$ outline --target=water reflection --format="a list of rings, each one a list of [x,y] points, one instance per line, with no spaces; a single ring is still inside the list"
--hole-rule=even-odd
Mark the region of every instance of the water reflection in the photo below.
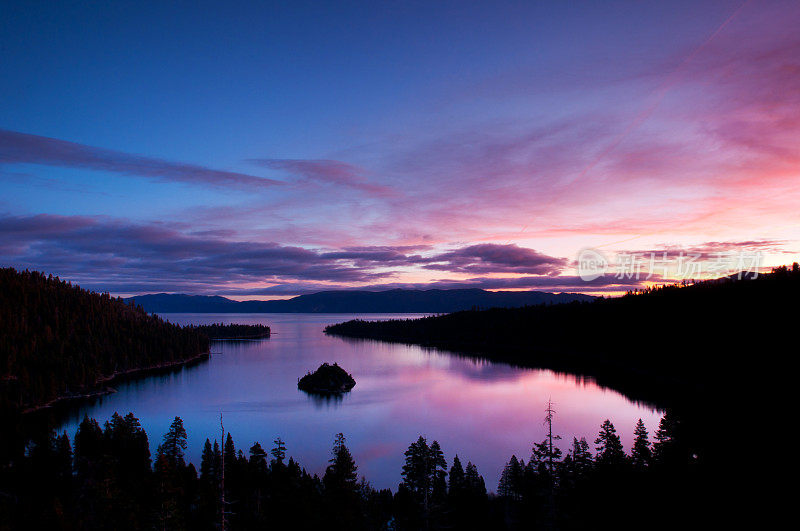
[[[222,322],[263,323],[272,326],[273,336],[268,340],[214,342],[210,361],[164,374],[122,383],[116,393],[70,409],[62,424],[72,437],[78,422],[87,414],[104,421],[117,411],[123,414],[133,410],[147,431],[154,450],[175,414],[183,418],[189,434],[188,457],[197,464],[204,440],[218,433],[219,414],[224,412],[226,425],[239,447],[245,449],[257,441],[267,448],[278,435],[287,442],[288,452],[311,472],[323,473],[336,432],[345,432],[361,473],[377,487],[397,487],[404,451],[420,434],[439,440],[450,462],[454,453],[477,464],[489,487],[494,488],[504,462],[513,454],[528,459],[532,443],[543,439],[542,409],[549,398],[557,405],[556,427],[565,449],[574,435],[593,440],[601,422],[610,417],[627,445],[632,439],[633,426],[640,416],[651,430],[657,425],[659,414],[589,380],[542,370],[523,369],[412,346],[365,340],[344,340],[322,334],[323,326],[355,317],[351,315],[276,314],[254,315],[171,314],[166,317],[181,324]],[[324,362],[337,362],[358,381],[354,389],[340,397],[310,396],[297,389],[297,379]]]
[[[343,402],[349,395],[348,393],[338,394],[330,394],[308,393],[302,391],[298,391],[304,394],[313,405],[318,408],[324,408],[337,407],[343,403]]]

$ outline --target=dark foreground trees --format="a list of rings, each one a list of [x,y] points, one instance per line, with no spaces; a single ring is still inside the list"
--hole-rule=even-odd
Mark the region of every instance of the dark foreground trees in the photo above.
[[[358,467],[342,433],[335,437],[329,463],[322,478],[308,473],[288,453],[285,445],[279,437],[268,450],[256,441],[246,450],[238,449],[229,433],[223,444],[206,438],[198,471],[184,457],[188,435],[181,419],[176,417],[151,458],[147,435],[131,413],[123,417],[115,414],[101,426],[95,419],[84,418],[71,445],[66,433],[43,432],[29,441],[24,452],[4,460],[0,475],[0,529],[180,529],[205,530],[224,529],[345,529],[349,530],[488,529],[566,529],[605,528],[664,527],[680,521],[690,509],[696,466],[680,438],[679,421],[671,413],[664,416],[651,444],[643,423],[637,423],[631,455],[624,453],[613,423],[604,421],[597,436],[595,455],[586,439],[575,439],[564,454],[549,442],[535,443],[528,461],[513,456],[506,465],[495,494],[490,494],[475,465],[455,455],[450,465],[438,442],[421,437],[408,446],[398,492],[373,489],[365,479],[358,480]]]

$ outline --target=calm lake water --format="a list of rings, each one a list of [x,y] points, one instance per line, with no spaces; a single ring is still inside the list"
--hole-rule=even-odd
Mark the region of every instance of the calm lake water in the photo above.
[[[288,314],[164,314],[164,318],[179,324],[200,324],[216,322],[263,323],[273,328],[270,340],[213,342],[211,360],[169,374],[152,376],[118,385],[116,393],[74,408],[61,426],[72,437],[85,413],[103,422],[115,412],[134,412],[148,433],[153,453],[174,416],[181,416],[188,433],[188,457],[198,468],[204,439],[220,438],[219,417],[221,412],[238,448],[246,452],[256,440],[267,450],[278,435],[286,442],[288,453],[311,473],[323,473],[337,432],[344,432],[360,471],[375,487],[397,489],[405,450],[420,434],[439,441],[450,465],[456,453],[465,465],[470,459],[486,479],[488,490],[495,490],[503,465],[514,454],[528,461],[532,443],[544,439],[545,429],[543,422],[545,403],[551,398],[557,411],[553,430],[563,436],[561,446],[565,451],[573,436],[585,436],[592,444],[603,419],[611,419],[629,450],[635,421],[641,416],[652,435],[661,413],[649,407],[633,403],[620,394],[587,381],[547,371],[515,368],[504,364],[478,361],[420,347],[324,336],[325,325],[360,317],[365,319],[408,318],[414,315]],[[340,401],[315,399],[296,389],[297,378],[325,362],[337,362],[354,376],[358,385]]]

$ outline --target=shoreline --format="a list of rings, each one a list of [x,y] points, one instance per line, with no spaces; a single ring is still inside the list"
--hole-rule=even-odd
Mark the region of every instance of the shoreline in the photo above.
[[[246,336],[217,337],[209,337],[210,341],[229,341],[246,340],[250,340],[267,339],[271,337],[271,332],[265,332],[265,333]]]
[[[704,390],[693,387],[690,383],[632,366],[621,365],[606,357],[588,358],[577,351],[567,349],[539,348],[534,353],[516,345],[492,344],[443,340],[420,340],[406,336],[381,336],[377,334],[353,334],[326,330],[324,334],[348,341],[371,341],[409,345],[470,359],[476,359],[505,364],[520,368],[541,369],[591,379],[596,385],[613,390],[634,402],[661,409],[679,408],[697,397]]]
[[[116,371],[110,375],[98,378],[95,383],[98,388],[84,393],[59,396],[43,404],[29,407],[21,411],[20,415],[27,415],[62,406],[71,402],[77,402],[97,398],[118,392],[111,384],[118,383],[138,377],[143,377],[193,365],[211,358],[210,350],[195,355],[189,358],[147,367],[130,369],[125,371]]]

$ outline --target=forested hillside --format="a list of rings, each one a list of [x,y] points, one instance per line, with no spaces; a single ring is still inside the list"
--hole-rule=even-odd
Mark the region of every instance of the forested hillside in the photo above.
[[[737,445],[719,444],[718,436],[730,423],[758,415],[766,418],[772,415],[760,407],[760,403],[784,403],[780,392],[789,388],[787,367],[796,353],[796,306],[800,293],[800,264],[789,267],[783,266],[754,278],[731,277],[692,284],[655,287],[618,298],[560,305],[464,312],[421,319],[372,322],[354,320],[325,328],[327,333],[343,336],[428,345],[523,366],[546,368],[587,376],[634,399],[674,409],[684,423],[693,451],[702,460],[711,460],[724,469]]]
[[[764,365],[779,352],[767,346],[782,337],[788,341],[793,339],[789,331],[795,320],[796,302],[800,296],[800,266],[796,263],[791,267],[784,266],[753,279],[732,277],[690,284],[653,287],[616,298],[557,305],[461,312],[418,319],[375,321],[355,320],[326,327],[326,333],[350,337],[421,344],[472,353],[521,365],[543,367],[593,376],[610,386],[638,398],[656,402],[673,401],[685,390],[694,398],[699,390],[717,384],[720,374],[741,370],[743,359],[753,360],[755,355]],[[748,362],[750,376],[755,368]]]
[[[209,338],[199,330],[179,327],[147,313],[141,308],[103,294],[87,291],[55,277],[29,271],[19,272],[11,268],[1,268],[0,273],[0,411],[22,410],[43,405],[58,398],[77,396],[99,390],[110,379],[117,375],[138,370],[163,367],[183,362],[207,353],[209,349]]]

